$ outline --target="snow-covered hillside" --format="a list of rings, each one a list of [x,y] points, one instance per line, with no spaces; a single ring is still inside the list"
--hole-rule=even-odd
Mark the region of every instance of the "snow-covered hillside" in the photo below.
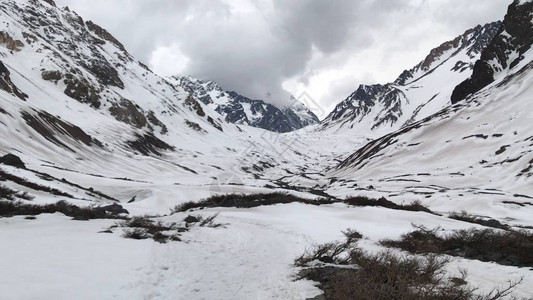
[[[522,24],[521,34],[533,36],[533,28],[531,24],[533,6],[529,4],[520,5],[516,3],[511,5],[504,22],[504,26],[495,40],[483,53],[476,65],[495,65],[492,58],[506,52],[507,58],[500,57],[499,64],[508,66],[496,74],[493,82],[464,101],[423,120],[373,141],[358,150],[340,164],[327,176],[339,179],[330,189],[340,194],[353,192],[340,187],[351,181],[356,181],[362,186],[373,186],[373,190],[360,191],[364,193],[384,193],[398,201],[418,199],[440,210],[454,210],[467,208],[473,213],[495,217],[522,224],[533,225],[530,216],[533,208],[530,204],[533,198],[532,179],[533,149],[532,137],[533,127],[530,103],[533,92],[533,51],[530,45],[512,43],[517,37],[509,33],[516,23]],[[476,81],[478,75],[475,70],[471,80]],[[518,62],[514,53],[522,53]],[[516,62],[509,67],[511,60]]]
[[[92,185],[98,185],[90,174],[111,178],[126,178],[144,181],[153,174],[164,182],[206,184],[223,171],[237,172],[242,177],[254,177],[241,168],[252,167],[255,162],[251,154],[258,148],[267,161],[278,154],[272,144],[285,140],[274,133],[229,123],[213,108],[192,96],[189,91],[158,76],[132,57],[117,40],[106,31],[65,8],[61,9],[43,1],[29,0],[1,2],[3,21],[0,30],[3,38],[0,42],[2,82],[0,93],[2,100],[0,118],[1,154],[14,153],[22,158],[31,169],[37,169],[45,173],[59,172],[58,177],[77,174],[87,174],[80,180]],[[127,198],[136,195],[135,191],[121,191]],[[137,187],[140,194],[153,192]]]

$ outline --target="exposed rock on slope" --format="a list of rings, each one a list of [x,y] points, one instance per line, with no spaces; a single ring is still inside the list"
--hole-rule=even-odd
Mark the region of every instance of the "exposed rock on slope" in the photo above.
[[[476,62],[472,76],[456,87],[451,97],[452,103],[456,103],[464,99],[468,96],[480,90],[493,82],[498,75],[517,66],[524,58],[524,54],[530,49],[533,42],[533,27],[531,26],[533,17],[533,2],[515,0],[510,6],[498,34],[483,52],[480,60]]]

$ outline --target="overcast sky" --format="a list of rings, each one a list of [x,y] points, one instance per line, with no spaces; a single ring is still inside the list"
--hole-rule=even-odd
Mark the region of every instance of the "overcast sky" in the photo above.
[[[297,96],[305,91],[327,112],[356,89],[359,84],[384,83],[392,81],[405,69],[411,68],[425,57],[431,49],[477,25],[502,19],[511,0],[276,0],[55,0],[59,6],[68,6],[86,19],[91,19],[115,35],[133,55],[149,65],[155,72],[163,76],[176,74],[193,76],[216,81],[226,90],[234,90],[250,98],[261,99],[280,105],[286,102],[290,94]]]

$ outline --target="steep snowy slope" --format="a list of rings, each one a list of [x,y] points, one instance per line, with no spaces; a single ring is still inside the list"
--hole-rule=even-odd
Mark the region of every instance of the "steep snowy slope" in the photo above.
[[[260,100],[252,100],[237,93],[225,91],[216,83],[212,81],[205,81],[188,76],[180,77],[174,76],[168,79],[177,85],[182,87],[191,93],[193,96],[212,108],[223,116],[227,122],[243,125],[247,125],[277,132],[287,132],[296,130],[319,122],[318,117],[302,103],[294,99],[291,104],[280,109],[273,105]]]
[[[502,40],[511,41],[518,39],[506,28],[523,24],[521,34],[533,35],[533,6],[526,1],[523,5],[516,1],[510,7],[502,30],[496,40],[500,47],[488,47],[483,53],[482,58],[476,65],[496,65],[492,58],[506,52],[506,58],[498,60],[503,65],[516,59],[516,53],[522,53],[519,61],[496,73],[494,82],[467,99],[464,103],[454,105],[433,116],[371,142],[346,159],[329,176],[340,180],[329,189],[340,194],[349,192],[344,186],[347,181],[356,180],[362,187],[373,186],[362,193],[384,193],[400,201],[408,199],[419,199],[437,209],[448,210],[466,209],[484,215],[489,215],[514,222],[531,224],[533,189],[533,126],[531,108],[531,96],[533,92],[533,52],[531,45],[519,44],[512,42],[501,44]]]
[[[332,131],[344,130],[373,137],[377,137],[393,131],[437,112],[450,104],[450,97],[455,86],[470,76],[474,63],[479,57],[481,52],[493,38],[501,26],[501,22],[495,22],[468,30],[453,40],[447,42],[432,50],[428,56],[414,68],[404,71],[393,83],[370,85],[362,85],[351,95],[339,104],[321,123],[321,130]]]

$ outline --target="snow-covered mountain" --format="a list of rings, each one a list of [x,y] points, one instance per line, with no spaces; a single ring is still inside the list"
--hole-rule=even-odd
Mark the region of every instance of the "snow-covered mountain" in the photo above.
[[[318,117],[302,103],[294,99],[289,105],[280,109],[273,105],[261,100],[252,100],[233,91],[225,91],[216,83],[212,81],[206,81],[188,76],[174,76],[169,78],[170,81],[190,92],[193,96],[225,117],[226,122],[243,125],[247,125],[281,133],[293,131],[319,122]]]
[[[328,176],[342,180],[332,186],[330,190],[337,190],[348,181],[356,179],[360,186],[372,186],[368,193],[381,191],[398,200],[418,199],[437,208],[453,206],[458,210],[465,202],[479,215],[497,214],[499,218],[505,218],[510,210],[517,210],[525,202],[530,202],[533,197],[533,124],[530,106],[533,93],[533,39],[533,3],[525,1],[515,1],[509,8],[502,27],[492,43],[484,50],[471,78],[457,88],[472,93],[467,99],[421,121],[414,123],[371,142],[358,150],[337,166]],[[478,91],[468,89],[487,74],[493,76],[492,82],[485,82],[486,87],[477,86]],[[512,218],[517,221],[530,213],[530,208],[520,208]]]
[[[450,97],[455,86],[470,76],[475,62],[479,59],[481,52],[490,42],[496,34],[501,26],[501,22],[495,22],[482,26],[478,26],[447,42],[432,50],[427,57],[412,69],[404,71],[394,82],[386,84],[362,85],[346,99],[340,103],[336,107],[321,123],[321,129],[329,131],[342,129],[351,131],[355,134],[366,134],[370,136],[377,137],[393,131],[433,114],[451,104]]]
[[[94,181],[94,176],[124,183],[120,178],[142,181],[149,177],[160,182],[207,184],[224,170],[239,174],[240,178],[255,177],[241,168],[252,168],[255,159],[242,154],[260,151],[266,162],[277,153],[271,144],[284,139],[272,134],[266,139],[264,130],[229,123],[214,109],[194,97],[189,91],[158,76],[128,53],[124,46],[104,29],[90,21],[86,21],[68,8],[57,8],[53,1],[22,0],[0,2],[1,15],[0,34],[0,155],[11,153],[19,155],[29,169],[60,178],[68,178],[73,174],[84,174],[74,180],[77,185],[104,191],[118,200],[117,190],[104,181]],[[133,185],[120,191],[124,197],[150,197],[158,192]],[[72,197],[81,199],[106,200],[87,195],[85,190],[81,190]],[[6,182],[10,187],[27,191],[32,189],[13,182]],[[70,191],[74,188],[56,179],[55,183]],[[37,177],[36,181],[45,186],[53,184]],[[209,195],[209,187],[200,193]],[[55,195],[46,195],[52,199],[58,200]]]

